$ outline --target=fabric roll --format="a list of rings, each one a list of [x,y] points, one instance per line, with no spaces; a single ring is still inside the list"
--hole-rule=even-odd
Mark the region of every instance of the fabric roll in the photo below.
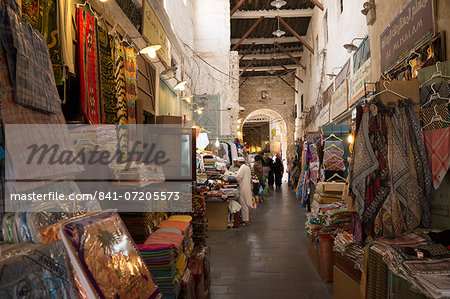
[[[118,124],[117,110],[118,111],[115,89],[114,71],[113,50],[114,45],[113,40],[105,29],[99,26],[98,29],[98,39],[99,51],[101,91],[102,102],[104,106],[105,120],[105,124]]]
[[[98,49],[97,30],[97,23],[95,17],[86,12],[81,8],[77,8],[77,24],[78,56],[79,76],[81,88],[81,106],[83,114],[87,121],[91,124],[100,124],[104,123],[102,115],[102,107],[100,94],[98,89],[99,83]]]

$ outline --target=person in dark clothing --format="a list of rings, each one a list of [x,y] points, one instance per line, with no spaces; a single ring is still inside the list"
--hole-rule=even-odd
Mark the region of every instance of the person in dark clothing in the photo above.
[[[274,177],[273,166],[273,162],[272,158],[268,156],[267,158],[266,156],[266,166],[268,166],[270,170],[269,169],[268,178],[268,185],[269,187],[273,187],[274,183]]]
[[[278,154],[277,157],[274,163],[273,164],[273,172],[275,176],[275,184],[277,188],[280,188],[282,183],[282,179],[284,170],[284,166]]]

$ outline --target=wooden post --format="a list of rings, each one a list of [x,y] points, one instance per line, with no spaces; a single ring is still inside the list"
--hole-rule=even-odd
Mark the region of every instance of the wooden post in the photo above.
[[[256,60],[257,59],[254,59],[250,62],[249,62],[242,72],[239,74],[239,77],[241,77],[246,71],[249,67],[253,65]]]
[[[272,62],[277,64],[285,70],[289,72],[290,70],[288,69],[283,65],[274,59],[272,57]],[[302,83],[303,83],[303,80],[298,77],[295,73],[292,73],[293,76]]]
[[[299,92],[294,88],[296,87],[291,86],[286,80],[276,73],[274,74],[278,77],[291,88],[297,93]]]
[[[288,55],[290,59],[296,63],[297,64],[304,69],[306,69],[306,67],[297,59],[289,52],[277,42],[273,43],[278,47],[280,51]]]
[[[302,43],[312,54],[314,54],[314,50],[301,36],[284,21],[281,17],[277,17],[280,22],[282,25],[284,27]]]
[[[310,0],[310,2],[314,4],[316,6],[323,11],[324,11],[324,7],[323,6],[319,1],[315,0]]]
[[[239,60],[240,62],[249,52],[250,54],[250,52],[255,45],[255,43],[253,43],[250,45],[251,46],[247,48],[244,53]]]
[[[230,12],[230,17],[233,16],[233,15],[242,5],[245,1],[246,0],[240,0],[236,5]]]
[[[248,36],[259,24],[264,18],[264,16],[261,16],[252,26],[244,35],[233,47],[231,50],[232,51],[236,50],[237,48]]]

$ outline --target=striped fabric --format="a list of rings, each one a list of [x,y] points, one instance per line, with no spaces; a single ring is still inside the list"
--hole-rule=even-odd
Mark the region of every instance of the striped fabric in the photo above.
[[[119,148],[122,153],[121,161],[125,161],[127,158],[127,147],[128,141],[126,124],[128,123],[127,112],[127,108],[125,86],[124,56],[122,49],[122,47],[116,38],[114,46],[114,56],[115,78],[115,91],[117,102],[118,111],[117,112],[117,116],[119,125],[118,138]]]

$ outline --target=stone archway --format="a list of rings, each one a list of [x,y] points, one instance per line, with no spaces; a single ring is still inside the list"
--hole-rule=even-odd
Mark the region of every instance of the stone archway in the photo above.
[[[280,129],[281,140],[282,146],[282,159],[286,159],[287,155],[288,143],[288,128],[285,120],[281,115],[281,114],[274,110],[269,108],[261,108],[253,111],[252,111],[246,115],[243,122],[242,121],[242,126],[250,119],[258,115],[263,115],[268,116],[273,119],[277,122]]]

